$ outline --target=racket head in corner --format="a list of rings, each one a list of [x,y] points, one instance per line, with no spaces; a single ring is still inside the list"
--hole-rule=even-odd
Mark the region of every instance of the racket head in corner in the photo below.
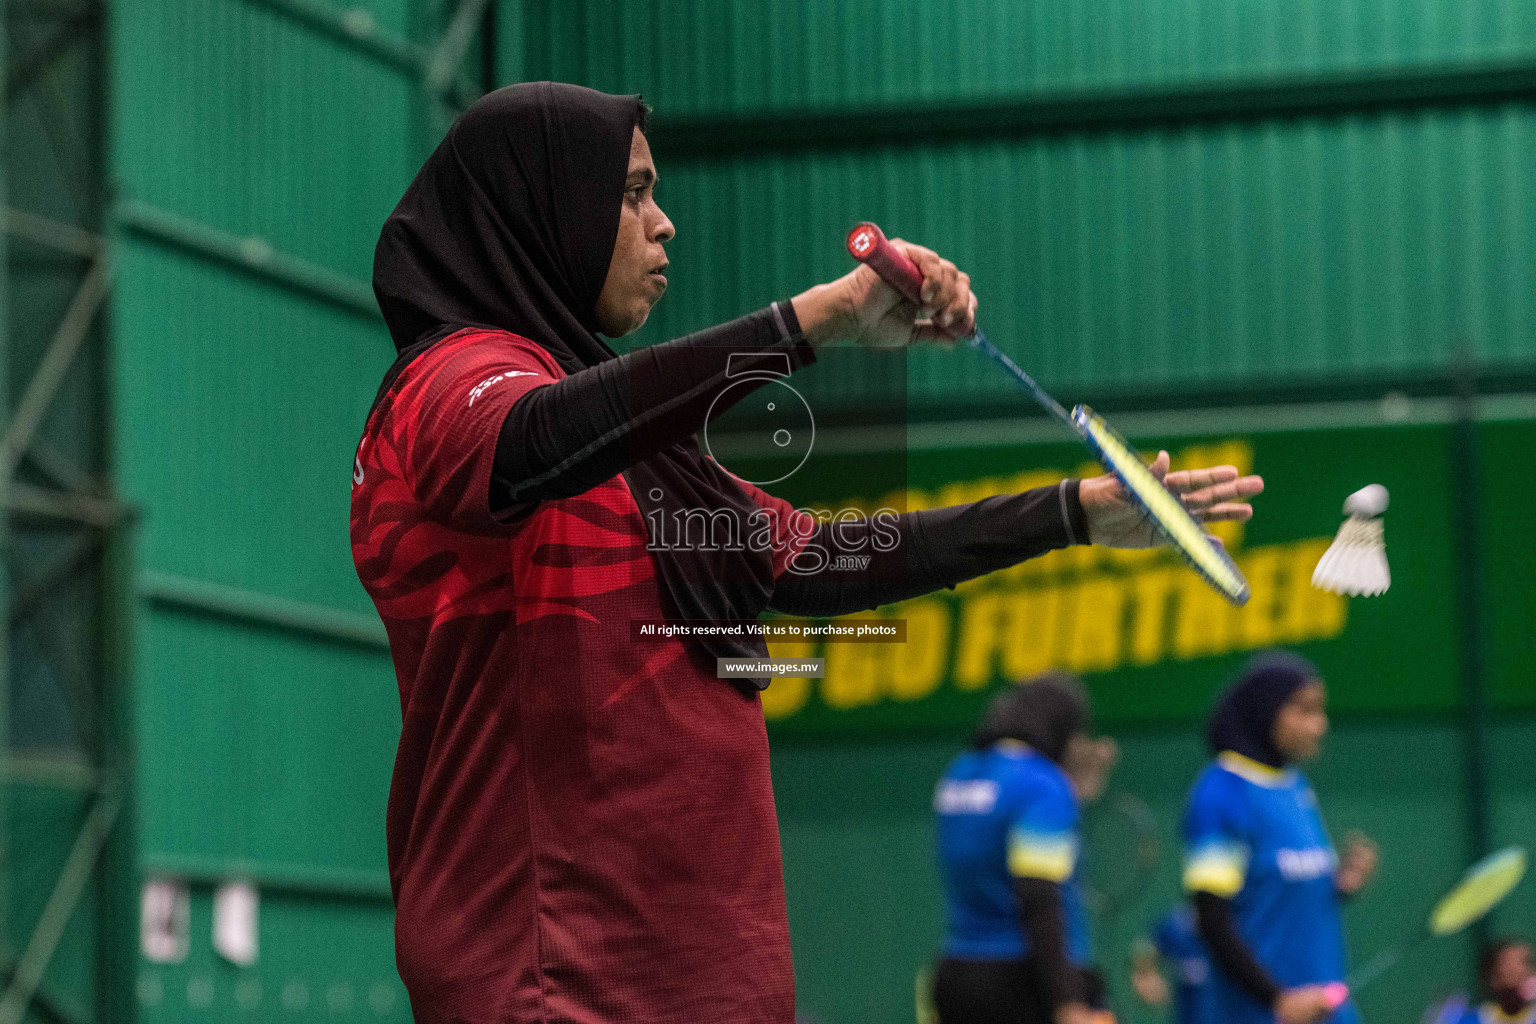
[[[1496,852],[1471,866],[1458,884],[1437,903],[1429,918],[1428,929],[1432,936],[1445,936],[1457,932],[1484,916],[1510,893],[1523,877],[1527,866],[1527,852],[1523,847],[1509,846]]]

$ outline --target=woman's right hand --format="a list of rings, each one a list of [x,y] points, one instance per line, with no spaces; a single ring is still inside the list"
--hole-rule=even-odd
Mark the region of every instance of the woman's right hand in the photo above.
[[[1098,1024],[1098,1018],[1094,1011],[1085,1004],[1073,1002],[1057,1006],[1054,1016],[1055,1024]]]
[[[851,340],[868,347],[893,348],[924,342],[952,345],[957,338],[968,336],[974,328],[977,299],[970,289],[970,277],[930,249],[893,238],[890,243],[903,252],[923,273],[922,306],[916,307],[863,263],[841,278],[798,295],[792,301],[804,335],[814,346],[840,340]]]
[[[1309,985],[1283,991],[1277,998],[1273,1007],[1277,1024],[1315,1024],[1329,1015],[1334,1008],[1326,986],[1320,985]]]

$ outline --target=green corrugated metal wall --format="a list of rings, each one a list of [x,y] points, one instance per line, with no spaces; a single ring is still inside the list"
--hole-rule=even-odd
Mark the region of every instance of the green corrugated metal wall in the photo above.
[[[139,854],[142,873],[193,880],[192,953],[182,965],[141,965],[137,988],[141,1020],[227,1019],[408,1020],[410,1013],[394,967],[382,821],[400,714],[381,632],[351,567],[347,531],[350,468],[363,416],[393,349],[366,291],[376,230],[414,173],[422,153],[423,91],[411,75],[304,23],[281,5],[242,0],[122,0],[113,6],[113,157],[121,213],[115,317],[117,470],[121,489],[145,511],[138,538],[139,602],[134,720],[139,756]],[[261,960],[243,971],[217,959],[209,944],[211,884],[230,877],[253,877],[262,888]],[[404,0],[374,0],[363,7],[376,28],[399,39],[417,38],[435,11]],[[285,285],[264,271],[293,259],[352,288],[339,299]],[[341,623],[354,637],[273,625],[273,602],[295,615]],[[229,250],[223,257],[177,240],[165,226],[192,226]],[[189,594],[217,593],[226,612],[212,614]]]
[[[865,217],[950,254],[974,276],[989,332],[1047,383],[1070,394],[1264,389],[1335,382],[1340,375],[1388,381],[1442,370],[1464,340],[1483,364],[1530,368],[1536,358],[1536,194],[1519,170],[1536,158],[1536,107],[1514,101],[1432,106],[1424,96],[1384,110],[1275,117],[1243,98],[1256,84],[1318,74],[1389,79],[1531,57],[1536,16],[1516,2],[1260,6],[1193,3],[1002,2],[713,5],[702,1],[646,5],[595,2],[536,6],[547,38],[529,30],[528,74],[647,94],[664,129],[661,200],[678,226],[671,291],[643,335],[658,340],[731,316],[846,269],[841,236]],[[1219,122],[1162,123],[991,133],[985,139],[842,147],[824,138],[804,152],[696,155],[698,133],[777,112],[761,129],[796,150],[804,122],[846,104],[871,106],[869,138],[901,130],[902,104],[1048,102],[1065,96],[1199,85],[1226,96],[1232,111]],[[912,358],[906,400],[925,410],[1005,400],[1010,384],[970,354],[922,354]],[[879,402],[900,391],[891,383],[830,374],[812,386],[821,401]]]
[[[1536,195],[1518,169],[1536,158],[1536,107],[1383,117],[1338,127],[1306,123],[1047,139],[871,153],[770,156],[663,164],[660,197],[680,232],[672,247],[674,285],[643,335],[655,341],[713,323],[847,270],[841,237],[861,218],[882,221],[889,232],[928,243],[971,271],[988,333],[1048,385],[1072,395],[1185,387],[1271,387],[1285,381],[1314,384],[1332,374],[1395,376],[1434,370],[1449,363],[1458,338],[1474,339],[1481,359],[1499,363],[1536,357],[1536,262]],[[1012,384],[983,359],[963,350],[912,355],[906,398],[915,407],[938,406],[960,414],[1011,394]],[[818,402],[877,402],[887,391],[853,377],[833,377],[814,386]]]
[[[666,115],[825,107],[984,96],[1024,91],[1228,80],[1243,76],[1348,70],[1528,57],[1536,46],[1536,11],[1519,0],[1360,0],[1354,3],[1308,0],[1287,4],[1233,4],[1217,0],[962,0],[933,5],[914,0],[844,0],[835,4],[769,0],[663,0],[643,5],[610,0],[530,4],[528,77],[553,77],[616,92],[645,92]]]

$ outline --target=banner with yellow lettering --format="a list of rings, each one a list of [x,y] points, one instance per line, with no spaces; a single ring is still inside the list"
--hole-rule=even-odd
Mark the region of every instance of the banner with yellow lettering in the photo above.
[[[998,687],[1053,667],[1071,670],[1086,679],[1100,724],[1138,722],[1187,723],[1204,715],[1217,688],[1255,651],[1274,646],[1293,648],[1315,659],[1325,674],[1335,712],[1435,713],[1455,709],[1459,694],[1449,427],[1432,424],[1331,429],[1261,429],[1202,435],[1134,438],[1143,451],[1170,450],[1175,468],[1228,463],[1266,478],[1252,523],[1217,529],[1253,586],[1249,605],[1235,610],[1168,551],[1118,551],[1089,547],[1066,549],[945,591],[867,613],[907,620],[904,643],[775,642],[774,657],[825,658],[825,678],[777,679],[763,695],[765,715],[777,736],[968,729]],[[1061,443],[931,443],[943,428],[927,427],[927,447],[905,447],[903,487],[888,490],[890,465],[867,453],[818,452],[800,474],[771,489],[802,507],[825,510],[940,507],[1100,472],[1068,438]],[[1392,492],[1385,533],[1394,583],[1382,597],[1350,600],[1312,588],[1311,573],[1341,524],[1344,497],[1368,483],[1382,483]],[[1526,546],[1490,571],[1517,575],[1527,610],[1535,569]],[[1524,422],[1501,443],[1529,449],[1536,429]]]

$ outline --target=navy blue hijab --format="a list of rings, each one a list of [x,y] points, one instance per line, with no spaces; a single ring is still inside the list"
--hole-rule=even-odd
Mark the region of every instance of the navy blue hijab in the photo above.
[[[1063,673],[1048,673],[1034,679],[1017,684],[993,700],[972,738],[972,745],[980,750],[1002,739],[1014,739],[1026,743],[1058,764],[1062,763],[1069,741],[1074,734],[1086,732],[1090,716],[1087,696],[1079,680]]]
[[[1275,719],[1283,705],[1302,687],[1322,677],[1317,669],[1307,658],[1285,651],[1271,651],[1255,656],[1242,673],[1224,691],[1209,719],[1207,740],[1213,754],[1228,750],[1277,769],[1284,767],[1287,758],[1275,747],[1273,736]]]

